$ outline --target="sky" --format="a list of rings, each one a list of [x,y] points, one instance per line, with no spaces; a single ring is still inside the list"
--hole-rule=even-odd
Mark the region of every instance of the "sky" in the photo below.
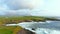
[[[26,15],[39,16],[59,16],[60,18],[60,0],[0,0],[0,15]]]

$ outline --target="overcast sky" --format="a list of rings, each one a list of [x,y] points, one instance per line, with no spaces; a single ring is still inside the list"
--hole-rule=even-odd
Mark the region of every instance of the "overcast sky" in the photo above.
[[[60,0],[0,0],[0,15],[5,15],[5,14],[10,12],[12,14],[22,14],[20,13],[25,14],[30,14],[34,16],[60,16]],[[21,12],[21,10],[22,10],[22,11]]]

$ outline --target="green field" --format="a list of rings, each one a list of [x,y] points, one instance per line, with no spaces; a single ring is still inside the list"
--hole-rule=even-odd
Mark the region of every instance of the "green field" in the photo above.
[[[4,28],[0,28],[0,34],[13,34],[13,31],[9,29]]]
[[[18,30],[19,31],[23,29],[19,26],[0,26],[0,34],[17,34]]]
[[[18,16],[6,17],[7,16],[3,17],[5,16],[0,16],[0,24],[3,24],[14,23],[26,22],[36,21],[36,22],[49,20],[57,20],[57,19],[53,17],[51,18],[44,17],[32,16]]]

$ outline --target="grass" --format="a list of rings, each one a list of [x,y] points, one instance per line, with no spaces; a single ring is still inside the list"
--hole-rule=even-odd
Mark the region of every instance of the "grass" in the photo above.
[[[0,34],[13,34],[13,31],[11,29],[8,29],[8,27],[5,26],[0,26]],[[10,28],[10,27],[9,27]]]
[[[0,34],[17,34],[18,31],[22,29],[20,26],[0,26]]]
[[[52,20],[58,20],[55,18],[48,18],[44,17],[32,16],[18,16],[8,17],[4,16],[6,17],[0,16],[0,26],[2,24],[13,23],[18,23],[23,22],[34,21],[38,22],[41,21]]]
[[[3,28],[0,29],[0,34],[13,34],[11,30]]]

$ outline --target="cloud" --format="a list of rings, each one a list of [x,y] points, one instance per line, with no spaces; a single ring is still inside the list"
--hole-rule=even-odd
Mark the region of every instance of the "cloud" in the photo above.
[[[33,8],[36,8],[36,6],[40,5],[40,1],[41,3],[44,1],[41,2],[41,0],[38,0],[37,3],[36,0],[0,0],[0,13],[4,15],[31,15],[30,11],[31,12],[31,10],[28,10],[28,9],[33,9]],[[35,3],[36,3],[36,4]]]
[[[39,8],[41,4],[42,5],[43,4],[43,0],[4,0],[4,3],[11,9],[17,10],[20,9],[31,9],[35,8],[39,6]]]
[[[36,0],[34,0],[32,1],[32,0],[4,0],[4,1],[2,0],[3,1],[2,3],[0,2],[0,10],[10,10],[6,12],[7,13],[9,12],[9,13],[15,14],[16,13],[17,14],[18,13],[18,14],[21,14],[21,11],[22,11],[22,14],[25,14],[25,15],[29,13],[30,14],[34,16],[60,16],[60,0],[46,0],[44,1],[44,0],[39,0],[37,1],[38,3],[35,2]],[[26,9],[33,9],[33,10],[30,10],[28,11]],[[23,12],[26,12],[26,13]],[[4,3],[3,3],[4,2]],[[41,3],[41,4],[40,4]],[[43,5],[42,5],[43,4]]]
[[[22,9],[24,10],[0,10],[0,15],[12,16],[29,16],[30,14],[29,10],[28,10]]]
[[[32,15],[37,16],[55,16],[60,17],[60,0],[50,0],[46,1],[46,4],[42,7],[40,8],[42,9],[36,10],[35,10],[32,12],[31,13]]]
[[[8,10],[9,9],[7,5],[3,4],[0,4],[0,10]]]
[[[59,12],[55,11],[50,11],[42,10],[38,10],[40,11],[31,12],[31,15],[36,16],[50,16],[54,17],[55,16],[59,17],[60,16],[60,12],[58,11]]]
[[[8,10],[9,9],[7,5],[5,4],[5,0],[0,0],[0,10]]]

